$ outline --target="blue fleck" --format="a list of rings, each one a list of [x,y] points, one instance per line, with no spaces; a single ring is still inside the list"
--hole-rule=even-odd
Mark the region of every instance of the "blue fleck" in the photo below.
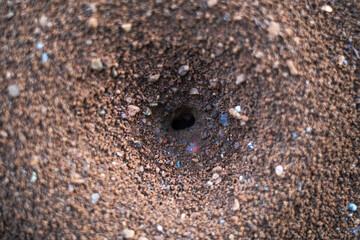
[[[194,143],[190,143],[187,149],[185,149],[189,152],[192,152],[195,146],[195,144]]]
[[[293,138],[296,138],[298,136],[297,132],[293,132],[292,135]]]
[[[42,55],[42,62],[45,63],[48,61],[48,56],[46,52],[43,52]]]
[[[360,232],[360,224],[358,227],[352,230],[349,230],[349,233],[355,233]]]
[[[176,167],[180,167],[180,162],[178,160],[176,163]]]
[[[249,141],[248,145],[250,149],[254,149],[254,147],[251,141],[250,143]]]
[[[309,127],[307,127],[306,130],[307,133],[311,132],[311,128]]]
[[[357,205],[353,203],[350,203],[348,207],[349,210],[352,211],[356,211],[357,209]]]
[[[224,220],[220,220],[219,222],[220,224],[224,224],[226,222]]]
[[[44,44],[42,42],[38,42],[36,45],[36,49],[41,50],[39,49],[43,48]]]
[[[147,187],[151,190],[153,190],[154,189],[151,184],[148,184]]]
[[[219,142],[217,139],[214,143],[214,145],[218,144]]]
[[[247,181],[250,182],[251,182],[251,178],[248,178]]]
[[[220,116],[220,121],[221,125],[225,127],[229,126],[228,119],[228,114],[225,113]]]
[[[349,63],[348,62],[347,60],[344,60],[343,63],[345,66]]]
[[[166,188],[167,191],[170,191],[170,185],[167,185]]]
[[[266,186],[264,188],[265,191],[268,191],[269,188]]]
[[[229,14],[226,13],[223,18],[226,22],[229,18]]]

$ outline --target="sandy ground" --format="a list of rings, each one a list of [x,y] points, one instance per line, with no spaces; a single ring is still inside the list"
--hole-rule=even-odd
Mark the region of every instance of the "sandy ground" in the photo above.
[[[0,239],[286,239],[358,239],[360,229],[360,214],[356,208],[360,203],[360,145],[359,141],[360,75],[360,7],[358,1],[245,1],[223,0],[193,1],[119,1],[103,0],[95,2],[77,1],[0,1],[0,200]]]

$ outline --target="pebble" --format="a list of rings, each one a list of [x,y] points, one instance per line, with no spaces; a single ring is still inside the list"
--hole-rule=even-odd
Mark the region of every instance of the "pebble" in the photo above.
[[[130,32],[132,28],[132,24],[130,23],[125,23],[121,25],[122,29],[126,32]]]
[[[15,97],[19,96],[20,92],[17,86],[18,85],[10,85],[8,88],[9,94],[11,97]]]
[[[249,141],[248,145],[250,149],[254,149],[254,147],[251,141],[250,143]]]
[[[33,170],[32,175],[30,179],[30,183],[33,183],[37,181],[37,175],[35,171],[34,172]]]
[[[176,167],[180,167],[180,162],[178,160],[176,163]]]
[[[104,109],[101,109],[99,113],[99,115],[103,116],[104,114],[105,116],[106,112]]]
[[[48,56],[46,52],[43,52],[41,58],[42,58],[42,62],[45,63],[48,61]]]
[[[273,39],[281,33],[280,26],[280,24],[276,22],[271,22],[267,30],[268,30],[269,34],[269,38],[272,40]]]
[[[135,235],[135,231],[130,229],[127,229],[127,228],[123,230],[123,234],[124,238],[129,239],[129,238],[133,238]]]
[[[147,240],[149,239],[143,236],[141,236],[141,238],[140,236],[138,240]]]
[[[189,94],[192,95],[199,95],[199,90],[197,88],[193,88],[191,89]]]
[[[99,200],[100,196],[100,194],[98,193],[93,193],[91,196],[91,203],[94,204]]]
[[[157,231],[162,232],[163,231],[163,227],[160,225],[159,225],[155,228],[157,228]]]
[[[143,112],[144,115],[149,116],[153,113],[151,111],[148,107],[146,110],[146,111]]]
[[[42,42],[38,42],[36,45],[36,49],[40,50],[40,49],[44,47],[44,44]]]
[[[140,149],[142,146],[140,141],[136,141],[135,144],[136,148]]]
[[[98,26],[98,21],[96,17],[91,17],[88,21],[88,26],[92,28],[97,28]]]
[[[217,86],[217,82],[218,82],[216,78],[214,79],[210,79],[209,82],[211,88],[216,88]]]
[[[237,149],[240,147],[240,143],[239,142],[235,142],[234,144],[234,148]]]
[[[286,63],[289,69],[291,74],[293,75],[297,75],[298,73],[298,72],[293,61],[291,60],[287,60]]]
[[[250,119],[247,116],[243,115],[241,115],[238,111],[237,112],[235,108],[230,108],[229,111],[230,115],[237,119],[242,120],[242,121],[246,122]]]
[[[134,105],[129,105],[128,108],[128,114],[133,117],[134,116],[139,112],[140,112],[140,108]]]
[[[178,73],[180,76],[184,76],[188,73],[189,69],[189,66],[187,65],[183,65],[179,68]]]
[[[220,118],[220,124],[225,127],[229,126],[228,119],[228,114],[225,113],[221,115]]]
[[[44,28],[48,25],[48,18],[46,16],[42,15],[39,20],[40,25]]]
[[[120,152],[116,152],[116,154],[118,157],[122,157],[124,155]]]
[[[211,8],[218,4],[218,0],[209,0],[207,1],[207,5],[210,9]]]
[[[353,203],[350,203],[348,207],[349,210],[354,212],[355,211],[357,210],[357,205]]]
[[[237,76],[236,79],[235,85],[236,83],[236,85],[240,85],[241,83],[245,82],[246,78],[245,74],[241,74]]]
[[[242,110],[241,106],[236,106],[235,109],[238,113],[242,111]]]
[[[220,224],[224,224],[225,222],[226,221],[221,219],[219,222]]]
[[[96,71],[100,71],[104,69],[103,63],[102,62],[100,58],[94,58],[96,59],[92,59],[91,62],[91,69]]]
[[[232,211],[236,211],[240,209],[240,204],[238,200],[239,199],[235,199],[233,206],[231,209]]]
[[[275,171],[276,175],[281,176],[283,173],[283,167],[281,165],[277,165],[279,166],[276,166]]]
[[[160,74],[154,74],[156,75],[151,75],[148,80],[149,83],[153,83],[157,81],[158,81],[159,77],[160,79]]]
[[[331,6],[327,5],[323,5],[321,8],[321,10],[327,12],[331,13],[333,10]]]

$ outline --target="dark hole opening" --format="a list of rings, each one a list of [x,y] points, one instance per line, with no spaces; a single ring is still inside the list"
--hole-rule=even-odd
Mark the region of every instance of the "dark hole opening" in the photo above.
[[[182,113],[173,119],[173,120],[171,125],[174,130],[180,130],[188,128],[194,125],[195,122],[195,118],[192,113],[187,112],[183,112],[185,113]]]

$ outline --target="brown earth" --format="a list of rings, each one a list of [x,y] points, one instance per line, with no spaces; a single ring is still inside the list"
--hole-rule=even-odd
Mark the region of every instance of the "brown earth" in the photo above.
[[[1,83],[0,104],[0,239],[227,239],[348,239],[360,237],[356,229],[360,223],[359,211],[351,212],[347,209],[350,203],[360,204],[359,82],[360,10],[358,1],[253,1],[215,0],[205,1],[116,1],[104,0],[92,3],[81,1],[1,1],[0,6],[0,77]],[[196,123],[191,127],[183,130],[173,130],[172,120],[184,113],[193,114]],[[275,167],[283,166],[283,173],[276,174]],[[220,120],[228,113],[228,125]],[[241,113],[230,109],[236,106],[241,106]]]

